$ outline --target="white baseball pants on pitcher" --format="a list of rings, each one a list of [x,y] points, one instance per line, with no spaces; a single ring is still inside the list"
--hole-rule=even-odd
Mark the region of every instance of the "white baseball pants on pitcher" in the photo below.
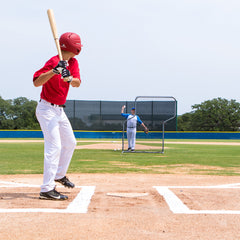
[[[128,126],[127,131],[128,147],[128,148],[135,149],[136,135],[136,128],[129,128]]]
[[[38,104],[36,111],[36,115],[41,127],[44,137],[44,165],[43,184],[41,187],[41,192],[47,192],[55,188],[55,180],[63,178],[66,174],[76,145],[76,140],[70,123],[62,107],[57,106],[55,105],[53,106],[45,100],[41,100]]]

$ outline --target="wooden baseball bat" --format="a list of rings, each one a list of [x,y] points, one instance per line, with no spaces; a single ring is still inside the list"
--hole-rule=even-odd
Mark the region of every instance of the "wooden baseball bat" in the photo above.
[[[63,60],[62,54],[59,41],[59,37],[58,36],[56,24],[53,11],[52,9],[48,9],[47,12],[51,28],[54,39],[58,53],[60,61],[61,60]]]

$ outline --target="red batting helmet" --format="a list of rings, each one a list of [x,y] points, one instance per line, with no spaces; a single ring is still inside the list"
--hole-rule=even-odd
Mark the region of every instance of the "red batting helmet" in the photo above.
[[[82,45],[81,46],[81,41],[80,36],[75,33],[68,32],[63,34],[62,34],[59,40],[60,44],[61,50],[68,51],[74,53],[76,55],[78,55],[80,53]]]

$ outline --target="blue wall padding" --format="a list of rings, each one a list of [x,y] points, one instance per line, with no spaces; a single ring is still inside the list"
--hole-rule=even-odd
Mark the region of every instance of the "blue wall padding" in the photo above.
[[[240,139],[240,132],[165,132],[165,139],[234,139]],[[33,130],[34,131],[14,130],[3,130],[1,131],[0,132],[0,138],[43,138],[43,135],[41,131]],[[110,132],[78,131],[74,131],[76,138],[122,138],[122,132]],[[137,132],[137,138],[144,139],[157,139],[162,138],[162,133],[160,132],[151,132],[148,134],[143,133],[145,132]]]

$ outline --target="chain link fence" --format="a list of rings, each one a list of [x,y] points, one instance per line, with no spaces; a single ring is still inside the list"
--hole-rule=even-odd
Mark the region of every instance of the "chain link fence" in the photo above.
[[[67,100],[66,105],[65,111],[71,123],[74,130],[104,131],[121,131],[123,122],[125,120],[121,115],[121,107],[126,104],[126,112],[130,113],[132,107],[134,107],[135,101],[95,101],[73,100]],[[173,101],[142,101],[138,103],[138,107],[137,113],[142,120],[148,127],[152,131],[162,131],[162,121],[169,118],[175,110],[175,106]],[[177,118],[175,118],[168,122],[165,127],[166,131],[177,131]]]

